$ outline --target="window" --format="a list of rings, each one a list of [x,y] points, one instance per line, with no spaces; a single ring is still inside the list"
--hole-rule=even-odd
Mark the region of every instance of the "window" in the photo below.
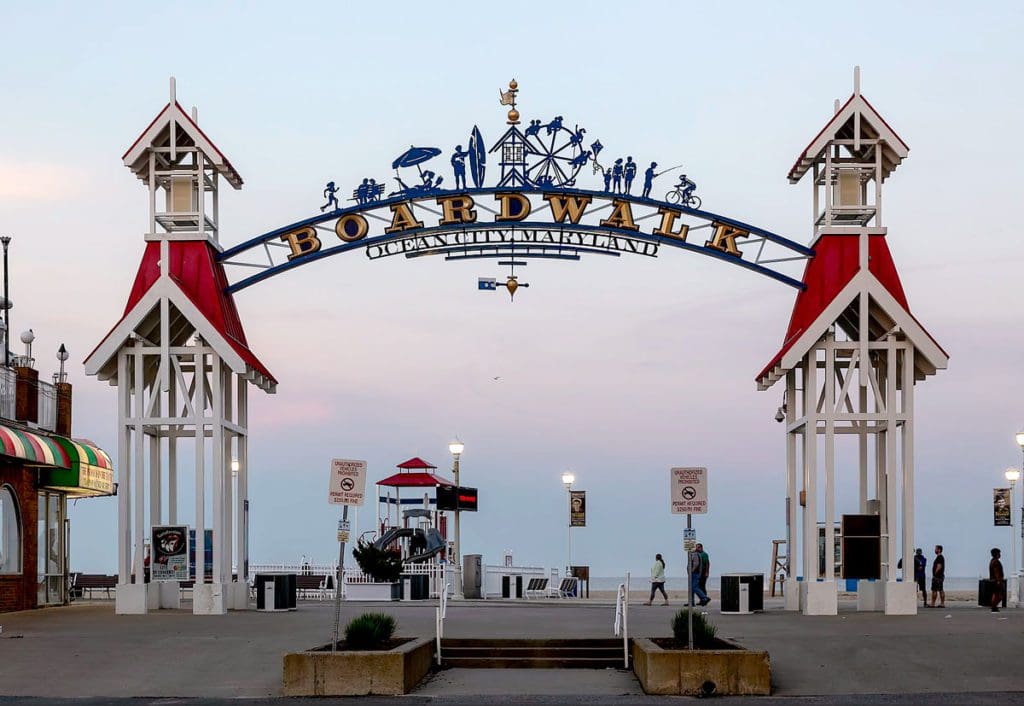
[[[21,525],[17,506],[11,486],[0,486],[0,574],[17,574],[22,572],[21,560],[22,556]]]

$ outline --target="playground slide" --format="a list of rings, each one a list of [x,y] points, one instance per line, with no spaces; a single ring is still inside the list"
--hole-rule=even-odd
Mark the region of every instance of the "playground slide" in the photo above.
[[[390,529],[379,539],[374,542],[373,546],[378,549],[383,549],[400,537],[410,537],[414,535],[415,530],[411,528],[394,527]]]
[[[428,528],[425,533],[426,545],[425,550],[418,554],[408,557],[407,561],[415,562],[427,560],[445,548],[445,543],[438,530],[434,528]]]

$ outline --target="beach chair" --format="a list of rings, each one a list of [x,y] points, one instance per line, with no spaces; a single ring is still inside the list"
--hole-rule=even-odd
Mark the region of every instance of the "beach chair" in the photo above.
[[[578,579],[575,577],[566,577],[561,579],[558,589],[558,597],[563,598],[575,597],[578,592],[577,588],[578,584]]]
[[[548,579],[544,578],[530,578],[524,593],[526,598],[530,600],[531,593],[539,597],[545,597],[547,591]]]

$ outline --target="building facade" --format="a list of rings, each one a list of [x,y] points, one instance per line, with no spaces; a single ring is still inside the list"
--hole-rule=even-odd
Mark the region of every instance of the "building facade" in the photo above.
[[[70,576],[69,568],[70,526],[67,516],[67,499],[115,494],[112,465],[108,455],[91,442],[71,437],[71,418],[72,386],[67,381],[62,365],[68,354],[62,347],[58,355],[62,371],[54,375],[53,383],[40,381],[31,350],[33,334],[27,332],[21,337],[26,346],[24,355],[6,356],[7,364],[0,360],[0,613],[68,603]]]

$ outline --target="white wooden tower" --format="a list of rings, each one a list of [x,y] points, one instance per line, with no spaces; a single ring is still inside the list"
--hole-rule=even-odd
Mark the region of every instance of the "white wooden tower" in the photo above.
[[[813,193],[814,256],[807,264],[803,280],[807,289],[798,295],[782,348],[756,379],[763,391],[785,378],[782,415],[786,427],[788,576],[785,584],[786,608],[810,614],[836,614],[837,606],[833,527],[842,514],[879,514],[881,527],[881,581],[858,583],[858,608],[896,614],[916,614],[916,587],[913,581],[914,523],[914,384],[948,365],[947,355],[911,313],[886,241],[887,230],[882,219],[882,185],[908,154],[909,148],[860,93],[859,68],[855,70],[854,93],[842,106],[836,101],[834,115],[801,154],[788,175],[793,184],[810,174]],[[850,434],[857,462],[859,497],[837,507],[837,436]],[[819,523],[824,526],[824,572],[819,572]],[[902,575],[896,566],[904,558]]]
[[[248,606],[247,396],[250,384],[271,393],[277,383],[249,348],[220,262],[218,198],[224,182],[239,190],[243,179],[198,125],[196,110],[190,116],[176,101],[173,77],[169,102],[123,156],[124,164],[148,186],[149,224],[142,261],[123,316],[86,360],[86,372],[118,387],[118,560],[117,613],[144,613],[150,609],[179,606],[178,583],[145,583],[144,548],[153,525],[188,524],[196,531],[196,581],[192,596],[195,614],[215,614]],[[212,575],[204,577],[204,535],[212,528]],[[194,487],[194,505],[184,505],[180,486]]]

